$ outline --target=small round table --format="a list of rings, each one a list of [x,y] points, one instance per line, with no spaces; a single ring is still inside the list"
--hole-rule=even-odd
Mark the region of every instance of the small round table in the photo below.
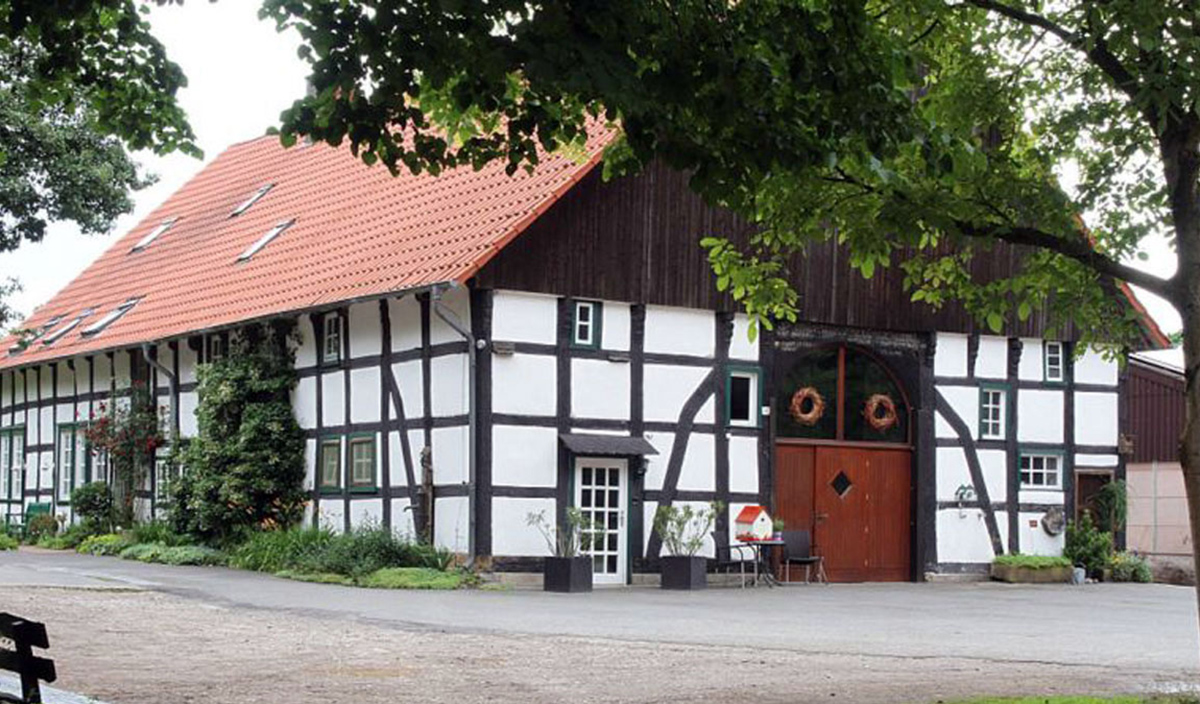
[[[758,540],[742,540],[741,544],[751,548],[755,552],[753,585],[764,584],[769,587],[780,586],[781,582],[775,578],[769,560],[771,548],[785,546],[784,540],[771,538]]]

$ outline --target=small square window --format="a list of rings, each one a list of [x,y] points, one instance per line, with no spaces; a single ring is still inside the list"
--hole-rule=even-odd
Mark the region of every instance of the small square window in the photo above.
[[[227,342],[225,337],[220,334],[214,334],[207,337],[206,343],[207,351],[207,361],[210,363],[223,359],[227,354]]]
[[[350,441],[351,483],[353,487],[373,487],[375,483],[375,443],[373,438],[359,438]]]
[[[572,345],[578,347],[598,348],[600,344],[601,326],[601,303],[592,301],[575,301],[573,310]]]
[[[1060,382],[1064,380],[1064,355],[1063,344],[1060,342],[1046,342],[1044,349],[1045,380],[1048,382]]]
[[[1061,485],[1061,478],[1060,457],[1056,455],[1022,455],[1020,459],[1020,483],[1022,488],[1033,489],[1059,489]]]
[[[342,320],[340,315],[335,312],[324,315],[323,327],[322,358],[323,364],[334,365],[340,362],[342,351]]]
[[[320,472],[319,481],[319,488],[323,490],[335,490],[341,487],[341,444],[340,440],[334,439],[321,442],[319,468]]]
[[[729,375],[727,389],[728,394],[727,403],[727,416],[730,426],[758,427],[758,373],[754,371],[742,370],[732,370]]]
[[[998,388],[981,388],[980,393],[980,421],[979,426],[981,439],[1005,439],[1005,402],[1006,390]]]

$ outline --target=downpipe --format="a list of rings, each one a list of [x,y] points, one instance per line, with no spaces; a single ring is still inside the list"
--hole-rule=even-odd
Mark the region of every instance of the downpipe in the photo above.
[[[457,284],[453,283],[446,287],[433,287],[431,298],[433,310],[436,315],[466,340],[468,348],[468,432],[469,440],[468,463],[468,551],[467,567],[472,567],[476,559],[476,533],[477,453],[477,360],[478,346],[482,341],[477,342],[469,327],[464,325],[454,312],[443,308],[441,299],[443,292],[449,288],[458,288]]]
[[[141,350],[145,361],[167,380],[170,421],[168,425],[170,446],[176,449],[179,433],[179,429],[176,422],[178,416],[176,407],[177,399],[177,380],[173,373],[158,361],[151,353],[151,343],[142,343]],[[150,389],[151,395],[154,399],[154,389]]]

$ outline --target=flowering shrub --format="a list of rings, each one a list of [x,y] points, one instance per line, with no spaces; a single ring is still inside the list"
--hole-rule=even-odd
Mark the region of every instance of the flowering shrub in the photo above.
[[[156,451],[164,444],[162,429],[163,424],[152,395],[144,382],[135,381],[131,387],[128,402],[116,396],[99,405],[99,413],[94,416],[85,430],[85,436],[93,453],[107,453],[112,473],[112,490],[114,507],[118,524],[127,528],[134,523],[134,498],[136,491],[144,485]]]

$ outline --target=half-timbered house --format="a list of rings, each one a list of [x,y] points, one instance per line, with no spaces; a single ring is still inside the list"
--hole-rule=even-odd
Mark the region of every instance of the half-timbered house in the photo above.
[[[229,350],[228,337],[248,322],[287,318],[297,322],[295,413],[307,436],[309,520],[341,530],[374,522],[411,534],[428,520],[434,542],[502,570],[537,571],[548,547],[526,518],[533,511],[561,518],[569,505],[587,509],[604,527],[594,551],[597,582],[623,583],[654,569],[662,546],[650,527],[658,505],[721,501],[720,532],[749,504],[766,505],[791,528],[809,529],[833,580],[913,580],[935,574],[981,571],[998,552],[1056,553],[1063,539],[1042,527],[1046,513],[1071,510],[1074,476],[1087,467],[1121,467],[1117,425],[1122,406],[1118,367],[1090,351],[1077,357],[1071,336],[1047,340],[1037,314],[997,335],[981,334],[963,310],[909,304],[898,271],[882,271],[869,281],[851,272],[836,245],[815,246],[792,267],[803,319],[751,339],[734,303],[716,289],[699,238],[713,233],[745,236],[747,226],[689,193],[685,176],[656,165],[638,175],[605,183],[598,168],[603,139],[593,139],[581,160],[550,156],[532,173],[506,177],[501,166],[398,179],[325,144],[283,148],[266,136],[229,148],[24,323],[37,338],[0,349],[0,514],[17,521],[37,505],[71,519],[70,489],[106,475],[104,459],[89,452],[80,430],[104,400],[140,379],[154,388],[168,423],[185,436],[196,433],[196,369]],[[147,515],[166,511],[164,466],[150,477],[140,500]],[[976,274],[1002,276],[1021,253],[1001,246]],[[1146,345],[1162,344],[1162,335],[1147,318]]]

